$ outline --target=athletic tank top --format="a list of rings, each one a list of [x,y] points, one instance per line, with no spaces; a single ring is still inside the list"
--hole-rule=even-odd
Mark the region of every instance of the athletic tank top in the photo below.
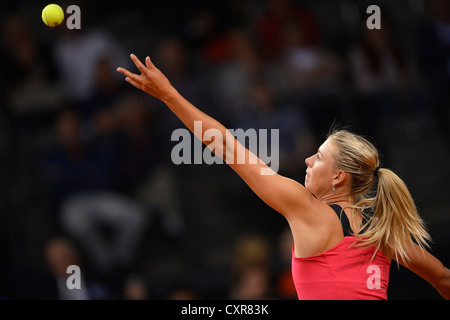
[[[387,290],[389,279],[390,260],[379,250],[372,260],[375,247],[362,248],[355,245],[356,238],[352,235],[349,221],[346,215],[339,205],[330,205],[340,218],[344,234],[344,238],[336,245],[330,249],[317,255],[301,258],[295,257],[294,242],[292,248],[292,275],[299,300],[387,300]]]

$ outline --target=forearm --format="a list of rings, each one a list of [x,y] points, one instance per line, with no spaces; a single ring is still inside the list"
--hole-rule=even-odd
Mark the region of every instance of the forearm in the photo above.
[[[450,300],[450,269],[446,268],[445,267],[445,271],[444,271],[442,276],[441,277],[434,286],[437,291],[447,300]]]
[[[169,108],[185,125],[190,131],[206,145],[208,146],[212,143],[210,135],[212,132],[214,139],[221,137],[221,141],[215,143],[213,149],[214,153],[223,159],[230,159],[231,152],[233,152],[236,144],[234,138],[222,124],[218,121],[203,112],[193,105],[187,100],[175,89],[171,89],[164,99],[161,99]],[[201,126],[195,124],[196,122],[200,122]],[[209,131],[209,135],[204,133]]]
[[[401,264],[427,281],[446,299],[450,299],[450,270],[444,266],[442,262],[424,249],[418,247],[419,245],[411,243],[408,249],[411,259],[411,260],[407,262],[399,260]]]
[[[218,121],[204,113],[189,102],[174,89],[171,89],[169,94],[162,100],[169,108],[186,126],[190,131],[215,153],[215,155],[222,159],[245,180],[245,174],[253,175],[254,171],[249,168],[248,164],[254,164],[259,167],[253,170],[262,174],[274,174],[275,172],[264,163],[262,168],[260,166],[263,162],[259,159],[257,155],[252,152],[242,145],[230,131]],[[238,164],[246,164],[245,169],[241,166]],[[200,122],[202,125],[196,125],[196,122]]]
[[[226,128],[219,122],[206,114],[193,105],[182,96],[176,89],[172,89],[170,93],[162,100],[169,108],[186,126],[189,130],[195,134],[201,133],[201,136],[197,136],[201,141],[205,131],[212,129],[219,130],[224,137],[226,133]],[[201,121],[202,125],[202,128],[201,132],[194,132],[194,121]]]

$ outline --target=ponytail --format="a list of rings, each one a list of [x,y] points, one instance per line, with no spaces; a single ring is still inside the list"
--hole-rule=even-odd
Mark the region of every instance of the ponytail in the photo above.
[[[378,171],[378,183],[376,189],[376,194],[374,197],[362,199],[356,204],[356,207],[363,208],[374,207],[373,215],[367,219],[365,224],[362,225],[359,235],[362,241],[363,246],[368,246],[375,245],[378,250],[382,250],[388,257],[407,263],[410,259],[407,248],[412,239],[423,249],[428,246],[428,242],[431,238],[426,229],[425,224],[419,215],[411,195],[402,179],[389,169],[381,168]]]

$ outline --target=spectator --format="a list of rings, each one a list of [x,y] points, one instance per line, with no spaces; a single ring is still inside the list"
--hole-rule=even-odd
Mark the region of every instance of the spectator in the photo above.
[[[100,271],[107,273],[115,272],[119,269],[132,267],[134,254],[145,226],[144,222],[148,211],[146,207],[134,200],[113,191],[113,164],[114,146],[102,140],[97,140],[86,141],[82,139],[82,124],[77,112],[69,110],[61,113],[56,120],[55,127],[57,134],[57,140],[52,150],[45,155],[43,161],[43,177],[53,215],[53,222],[56,232],[66,232],[79,241],[85,251],[90,262]]]
[[[319,44],[320,32],[317,20],[313,13],[306,7],[298,4],[294,1],[288,0],[267,0],[265,9],[261,19],[256,21],[256,29],[262,48],[264,59],[268,61],[278,61],[285,45],[283,39],[286,32],[291,28],[302,30],[305,43],[309,46],[313,46]]]
[[[174,289],[170,291],[168,296],[167,299],[170,300],[197,300],[201,299],[197,293],[192,289],[188,287],[182,286],[180,287],[174,288]]]
[[[79,111],[83,119],[92,120],[99,112],[108,111],[113,107],[115,101],[121,98],[121,97],[125,92],[123,85],[113,73],[114,67],[109,57],[100,58],[96,63],[95,68],[96,71],[94,77],[94,87],[89,97],[87,98],[85,103],[80,105],[80,109]]]
[[[45,124],[40,122],[43,115],[53,113],[60,108],[63,101],[62,91],[57,82],[58,72],[50,51],[50,47],[40,41],[24,16],[18,12],[5,17],[2,27],[2,47],[0,51],[0,65],[2,69],[0,80],[3,106],[9,109],[2,110],[17,120],[23,118],[32,123],[41,126]]]
[[[118,101],[115,107],[115,112],[117,124],[117,134],[115,138],[116,150],[114,160],[114,189],[118,192],[131,198],[136,199],[147,207],[152,209],[154,214],[160,214],[163,227],[171,236],[177,236],[183,231],[184,227],[180,197],[177,193],[177,186],[173,170],[167,165],[162,165],[163,153],[167,148],[156,133],[159,119],[152,108],[134,95],[129,95]]]
[[[350,65],[349,70],[353,84],[359,92],[365,95],[373,95],[382,94],[387,91],[392,90],[399,90],[408,81],[412,74],[412,69],[405,53],[393,36],[390,23],[386,18],[381,21],[382,29],[368,29],[364,23],[361,28],[362,36],[360,40],[349,49],[348,56]]]
[[[49,271],[53,279],[55,290],[56,291],[55,298],[59,300],[89,300],[104,299],[110,296],[107,289],[89,277],[89,271],[83,262],[81,253],[80,252],[72,241],[65,237],[56,236],[48,240],[44,247],[43,254]],[[67,272],[68,267],[72,265],[78,266],[80,269],[80,288],[69,289],[67,285],[67,280],[71,274]]]
[[[215,66],[214,72],[211,81],[212,85],[211,89],[217,97],[218,105],[222,110],[226,122],[229,119],[234,119],[242,113],[241,109],[244,102],[246,93],[252,85],[253,81],[260,78],[269,79],[272,72],[271,68],[264,63],[257,49],[255,41],[251,37],[247,29],[229,29],[226,38],[226,59]]]
[[[287,79],[288,93],[300,97],[311,94],[322,94],[335,93],[341,83],[341,76],[342,68],[341,61],[333,51],[327,49],[318,43],[311,42],[308,37],[308,30],[303,26],[293,25],[286,26],[280,40],[282,45],[279,50],[280,52],[280,64],[284,75]]]
[[[433,0],[429,2],[429,17],[423,25],[419,28],[417,38],[419,66],[422,74],[427,82],[429,90],[430,104],[437,123],[442,133],[450,140],[450,108],[448,102],[450,98],[449,90],[450,80],[450,6],[447,0]]]
[[[138,247],[144,231],[148,217],[148,211],[146,207],[133,199],[128,198],[116,193],[108,191],[99,191],[95,192],[80,192],[67,197],[63,203],[61,210],[61,222],[63,229],[80,243],[85,251],[89,260],[94,266],[97,272],[101,272],[107,276],[121,276],[135,267],[135,259]]]
[[[105,79],[96,77],[104,66],[102,63],[108,63],[113,66],[119,65],[123,63],[128,64],[127,57],[123,49],[108,31],[97,29],[91,29],[71,30],[62,28],[55,42],[54,49],[54,54],[58,69],[61,75],[62,86],[66,96],[79,110],[85,110],[88,99],[91,99],[96,88],[96,81],[101,80]],[[111,74],[110,77],[118,77]]]
[[[141,276],[136,274],[131,274],[126,277],[123,290],[123,300],[149,300],[150,298],[149,293],[145,279]]]
[[[83,134],[83,124],[77,112],[72,110],[64,110],[58,114],[55,120],[54,127],[56,138],[50,145],[47,150],[43,150],[41,174],[50,208],[56,220],[59,213],[61,203],[69,195],[80,192],[104,190],[109,189],[112,183],[111,178],[112,149],[109,145],[98,143],[92,140],[86,140]]]
[[[312,152],[315,145],[312,133],[309,127],[309,121],[308,117],[295,102],[283,101],[276,94],[275,89],[262,79],[258,79],[251,83],[245,94],[239,115],[233,124],[236,128],[262,130],[269,130],[268,135],[268,147],[273,146],[275,142],[279,144],[279,154],[280,172],[287,172],[296,175],[305,170],[304,164],[297,160],[304,158],[307,154]],[[279,130],[279,137],[277,141],[269,140],[272,139],[270,130]],[[266,150],[270,154],[277,151]]]
[[[284,229],[280,234],[278,240],[278,249],[276,252],[276,256],[275,261],[277,261],[276,274],[276,294],[278,298],[284,299],[288,299],[293,300],[297,299],[297,294],[294,283],[292,277],[291,265],[292,261],[292,253],[293,239],[289,229]]]
[[[270,246],[265,238],[258,236],[245,235],[237,241],[231,264],[231,282],[229,294],[229,299],[241,299],[246,300],[257,299],[255,300],[272,298],[272,279],[270,257]]]
[[[378,130],[381,125],[386,126],[386,119],[396,119],[401,113],[401,106],[403,95],[412,87],[413,71],[411,64],[406,54],[400,46],[392,33],[390,21],[382,18],[382,29],[368,29],[362,22],[362,37],[348,51],[349,72],[352,85],[355,89],[357,123],[361,124],[361,131],[373,137],[379,136]],[[369,113],[372,121],[362,121]]]
[[[154,126],[158,125],[156,116],[151,107],[135,95],[128,95],[123,97],[115,103],[113,112],[114,122],[113,132],[106,133],[102,138],[110,137],[115,145],[115,149],[113,167],[114,189],[123,194],[134,197],[138,188],[144,183],[147,178],[153,174],[155,169],[160,163],[162,159],[163,144],[155,132]]]
[[[236,280],[232,287],[229,298],[233,300],[261,300],[274,299],[274,296],[272,294],[271,279],[269,270],[264,266],[253,265],[249,265],[239,272]]]

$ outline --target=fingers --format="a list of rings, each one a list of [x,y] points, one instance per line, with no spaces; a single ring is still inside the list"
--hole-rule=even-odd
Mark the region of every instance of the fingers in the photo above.
[[[148,69],[154,68],[155,67],[154,65],[148,56],[147,56],[145,60],[146,65]]]
[[[142,63],[136,56],[137,55],[131,54],[130,56],[132,60],[136,66],[141,72],[143,74],[147,72],[147,69]]]
[[[124,68],[120,67],[119,66],[116,70],[120,73],[124,75],[127,82],[131,84],[135,87],[139,89],[141,89],[141,86],[139,80],[139,75],[133,73]]]
[[[137,88],[140,89],[142,88],[142,82],[139,75],[131,72],[124,68],[118,66],[117,71],[124,75],[126,77],[125,80]],[[130,57],[136,66],[142,74],[140,75],[146,74],[148,74],[149,70],[147,69],[155,68],[154,64],[153,64],[148,56],[146,57],[145,62],[146,66],[144,66],[140,60],[133,54],[131,54]]]
[[[128,77],[126,77],[125,80],[132,85],[137,88],[142,90],[142,88],[141,84],[134,80]]]
[[[134,78],[138,77],[138,75],[131,72],[126,69],[120,67],[116,69],[118,70],[117,71],[124,75],[125,76],[130,78]]]
[[[144,66],[138,58],[133,54],[130,55],[130,56],[133,61],[138,69],[140,70],[143,75],[147,70],[151,68],[155,68],[154,64],[153,64],[148,56],[147,56],[145,60],[146,66]],[[117,67],[117,71],[125,75],[131,77],[129,76],[136,75],[123,68],[119,67],[118,69]]]

